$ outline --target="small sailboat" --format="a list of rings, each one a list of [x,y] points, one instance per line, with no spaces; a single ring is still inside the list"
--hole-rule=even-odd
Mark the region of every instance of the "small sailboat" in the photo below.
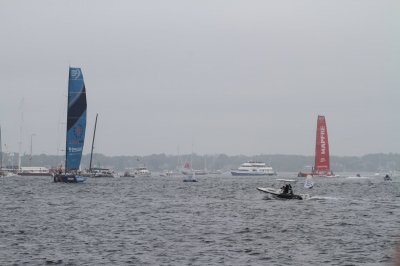
[[[313,188],[314,185],[313,180],[311,175],[307,175],[304,185],[304,188],[308,188],[309,189]]]
[[[328,133],[326,123],[325,116],[319,115],[317,121],[316,143],[315,150],[315,162],[311,172],[310,173],[302,172],[298,172],[298,177],[307,177],[308,175],[315,176],[324,176],[329,177],[334,175],[330,168],[330,159],[329,150]]]
[[[183,182],[197,182],[196,177],[196,172],[193,168],[193,143],[192,145],[192,151],[190,160],[190,164],[187,162],[186,161],[184,168],[186,170],[181,172],[185,175]],[[190,172],[187,172],[188,171]]]
[[[193,170],[191,175],[186,175],[183,180],[183,182],[197,182],[197,180],[195,176],[196,176],[195,171],[194,172]]]
[[[191,164],[189,162],[185,162],[185,163],[182,170],[181,171],[182,174],[186,175],[190,175],[191,173]]]
[[[65,162],[64,173],[61,168],[54,176],[54,182],[76,183],[85,181],[86,177],[80,174],[79,171],[85,138],[87,109],[86,91],[82,72],[80,68],[73,68],[69,67],[68,97],[67,123],[66,132],[66,137]]]

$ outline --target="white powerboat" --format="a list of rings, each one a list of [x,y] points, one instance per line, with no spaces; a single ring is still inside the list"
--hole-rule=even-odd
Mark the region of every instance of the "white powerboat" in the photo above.
[[[294,194],[293,192],[292,185],[290,184],[294,184],[297,180],[287,179],[278,179],[276,180],[284,183],[282,187],[278,189],[270,187],[258,187],[257,190],[271,195],[277,198],[284,199],[293,199],[302,200],[310,197],[309,196],[308,194]]]
[[[134,175],[137,177],[149,177],[151,176],[151,172],[144,166],[140,166],[142,167],[137,167],[134,171]]]

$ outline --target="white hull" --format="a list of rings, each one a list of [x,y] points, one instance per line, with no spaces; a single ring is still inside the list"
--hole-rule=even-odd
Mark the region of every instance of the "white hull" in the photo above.
[[[275,176],[276,174],[277,173],[273,173],[258,171],[245,171],[235,170],[230,173],[234,176]]]
[[[230,171],[233,176],[272,176],[276,175],[276,174],[272,167],[268,166],[264,163],[263,162],[249,161],[250,162],[243,163],[238,169]]]

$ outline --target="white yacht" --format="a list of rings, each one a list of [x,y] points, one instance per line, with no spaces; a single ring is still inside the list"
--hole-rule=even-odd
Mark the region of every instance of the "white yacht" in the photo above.
[[[232,170],[231,173],[234,176],[271,176],[276,175],[276,173],[273,169],[272,167],[266,165],[265,163],[256,161],[248,161],[248,162],[241,164],[241,166],[236,170]]]
[[[110,169],[106,168],[92,168],[91,173],[92,173],[92,177],[115,177],[118,175],[115,172]]]
[[[21,167],[19,171],[18,170],[17,175],[22,176],[51,176],[53,175],[48,168],[44,167]]]
[[[137,167],[134,171],[134,175],[137,177],[149,177],[151,176],[151,172],[144,166],[140,166],[142,167]]]

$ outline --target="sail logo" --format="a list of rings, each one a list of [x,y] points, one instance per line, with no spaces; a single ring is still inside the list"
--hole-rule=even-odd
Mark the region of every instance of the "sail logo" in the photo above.
[[[320,129],[320,137],[321,151],[321,155],[325,155],[326,153],[326,130],[324,126],[321,126]]]
[[[82,150],[82,148],[78,148],[70,147],[68,148],[68,152],[73,153],[77,152],[81,152]]]
[[[81,76],[81,72],[80,69],[71,69],[70,74],[71,72],[71,79],[77,79]]]
[[[74,128],[74,134],[76,138],[80,138],[81,137],[83,133],[83,129],[81,125],[80,125]]]

